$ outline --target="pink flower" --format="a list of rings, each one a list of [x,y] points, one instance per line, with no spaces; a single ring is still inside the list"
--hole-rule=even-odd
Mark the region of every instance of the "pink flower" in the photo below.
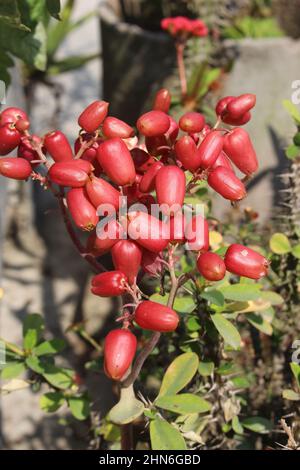
[[[176,17],[169,17],[165,18],[161,21],[161,25],[162,29],[167,31],[170,34],[175,37],[182,37],[187,38],[192,36],[196,36],[201,37],[207,36],[208,32],[208,29],[204,22],[200,20],[193,20],[186,17],[178,16]]]

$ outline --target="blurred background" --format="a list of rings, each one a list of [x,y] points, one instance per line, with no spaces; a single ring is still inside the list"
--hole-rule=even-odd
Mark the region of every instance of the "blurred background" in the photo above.
[[[170,89],[173,95],[172,112],[176,118],[185,109],[199,109],[210,119],[217,101],[221,96],[255,92],[258,101],[251,121],[246,127],[251,135],[259,157],[260,169],[256,177],[249,183],[249,197],[244,205],[260,213],[258,221],[263,234],[269,234],[280,202],[281,174],[291,164],[284,151],[295,135],[295,125],[283,105],[283,100],[291,100],[294,80],[300,79],[300,0],[157,0],[63,1],[59,21],[50,16],[43,20],[36,1],[36,11],[26,11],[32,29],[29,35],[4,21],[1,15],[2,4],[0,0],[0,39],[0,79],[7,83],[6,106],[22,106],[29,114],[33,131],[42,136],[48,130],[60,128],[73,143],[78,133],[77,117],[85,106],[99,97],[110,102],[110,113],[134,125],[141,112],[150,108],[154,93],[163,86]],[[49,337],[65,337],[65,330],[72,324],[84,321],[87,333],[100,342],[112,325],[112,314],[117,308],[116,301],[95,298],[89,295],[90,270],[77,255],[66,234],[54,199],[37,184],[26,185],[0,177],[0,316],[0,336],[12,342],[19,343],[24,314],[38,312],[44,316]],[[48,416],[38,407],[38,396],[30,388],[18,392],[20,399],[16,405],[16,394],[1,397],[0,434],[1,447],[13,449],[50,449],[87,448],[89,429],[85,422],[70,421],[67,410]],[[191,101],[184,103],[180,102],[175,53],[172,38],[160,29],[162,17],[183,15],[204,20],[211,31],[207,38],[190,41],[186,50],[186,59]],[[91,354],[89,344],[78,333],[70,331],[67,336],[68,346],[62,358],[63,363],[72,366],[89,384],[96,410],[103,416],[115,401],[109,380],[102,374],[95,375],[83,366]],[[215,198],[214,211],[215,216],[232,217],[231,209],[221,199]],[[290,158],[298,154],[295,148],[290,150]]]

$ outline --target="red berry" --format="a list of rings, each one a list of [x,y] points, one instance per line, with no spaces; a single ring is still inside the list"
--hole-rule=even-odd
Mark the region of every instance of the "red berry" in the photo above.
[[[187,246],[189,250],[205,252],[209,249],[209,230],[207,221],[203,217],[202,215],[198,214],[193,217],[189,222],[188,220],[185,230],[185,237],[187,241]]]
[[[120,192],[104,179],[95,177],[91,177],[86,183],[86,191],[89,198],[93,205],[97,208],[101,205],[106,204],[110,205],[118,212],[119,206],[119,199],[121,196]],[[108,211],[108,213],[115,212],[113,211]]]
[[[192,172],[196,171],[200,167],[201,163],[201,155],[197,148],[196,144],[194,140],[191,136],[183,136],[176,142],[175,147],[176,158],[181,162],[184,168]]]
[[[17,129],[15,128],[13,124],[9,123],[5,124],[0,127],[0,155],[6,155],[16,148],[19,144],[21,140],[21,135]]]
[[[135,322],[143,329],[161,332],[169,332],[174,331],[177,327],[179,322],[179,318],[176,312],[171,308],[161,304],[155,302],[149,301],[142,301],[137,307],[135,311]]]
[[[20,132],[23,132],[29,129],[30,125],[30,122],[27,120],[21,118],[17,120],[15,124],[16,129]]]
[[[169,241],[169,230],[168,225],[161,221],[157,218],[151,215],[144,212],[139,212],[129,212],[128,217],[129,221],[128,228],[128,233],[131,239],[135,240],[138,244],[150,251],[154,252],[158,252],[163,251],[166,247]]]
[[[135,182],[136,174],[132,157],[125,143],[119,138],[113,138],[105,141],[100,145],[97,151],[97,157],[100,164],[104,171],[111,179],[115,183],[120,186],[129,185],[133,184]]]
[[[44,146],[55,162],[63,162],[73,160],[73,155],[71,147],[69,142],[66,136],[60,131],[54,131],[45,135],[44,140]]]
[[[122,271],[126,275],[128,279],[130,284],[134,283],[141,265],[142,255],[142,249],[134,242],[130,240],[119,240],[113,247],[111,251],[113,263],[116,270]]]
[[[251,118],[251,114],[250,112],[246,112],[245,114],[238,118],[234,118],[229,114],[225,114],[222,119],[223,122],[232,126],[240,126],[244,125],[249,122]]]
[[[28,178],[31,174],[32,170],[30,163],[25,159],[17,157],[8,157],[0,159],[0,174],[6,177],[18,180],[24,180]]]
[[[117,220],[112,219],[104,225],[98,225],[96,231],[90,234],[87,243],[87,252],[92,254],[95,256],[101,256],[108,251],[120,240],[125,237],[125,231],[121,224]]]
[[[208,183],[212,188],[226,199],[233,201],[238,201],[246,197],[246,189],[243,183],[238,178],[233,171],[234,170],[221,166],[217,166],[209,175],[208,179]]]
[[[4,109],[0,114],[0,126],[2,126],[6,124],[11,123],[15,124],[19,119],[24,119],[22,120],[27,121],[29,120],[27,115],[22,109],[15,107],[11,107]]]
[[[162,206],[161,209],[164,214],[173,214],[177,212],[182,206],[184,202],[185,193],[186,185],[186,180],[184,172],[178,167],[174,165],[165,166],[159,170],[156,176],[155,181],[155,185],[157,197],[158,204]]]
[[[244,94],[232,100],[228,103],[226,111],[232,118],[241,118],[244,114],[248,112],[255,106],[256,102],[256,95],[252,94]]]
[[[154,162],[143,176],[140,182],[139,186],[139,190],[144,193],[148,193],[154,190],[155,188],[155,182],[156,176],[161,169],[162,169],[164,165],[160,162],[155,161],[157,162]]]
[[[154,110],[146,113],[141,116],[140,117],[137,122],[137,127],[140,133],[148,137],[158,136],[166,133],[170,126],[170,120],[167,114],[161,111]]]
[[[30,136],[23,136],[19,145],[18,150],[18,156],[26,159],[30,163],[34,160],[40,160],[40,158],[38,154],[34,148],[33,143],[39,144],[40,145],[42,141],[40,137],[34,134]]]
[[[256,153],[251,142],[249,135],[244,129],[240,128],[236,128],[226,135],[224,141],[224,150],[227,155],[240,171],[246,175],[250,175],[256,172],[258,168],[258,163]]]
[[[87,197],[86,192],[84,188],[74,188],[68,192],[66,197],[67,201],[67,205],[73,220],[77,227],[83,230],[88,231],[92,231],[97,224],[99,219],[97,215],[96,210],[90,202]]]
[[[187,112],[181,117],[179,121],[179,128],[185,132],[192,133],[196,133],[201,132],[205,125],[205,118],[202,114],[195,112]]]
[[[133,148],[130,152],[134,162],[135,168],[138,173],[145,173],[155,161],[154,158],[145,151],[137,147]]]
[[[186,219],[184,214],[180,211],[177,213],[172,217],[170,217],[169,225],[170,229],[170,242],[173,243],[183,243],[187,240],[185,240],[185,235]]]
[[[170,93],[167,89],[163,88],[156,93],[153,106],[153,110],[156,110],[161,111],[165,113],[168,113],[170,107],[171,101],[171,97]]]
[[[105,136],[105,137],[109,138],[118,137],[122,139],[126,139],[134,136],[134,130],[133,128],[123,121],[114,117],[106,117],[103,123],[103,125],[102,130]]]
[[[78,121],[79,126],[87,132],[93,132],[97,130],[107,115],[109,103],[102,101],[95,101],[88,106],[79,116]]]
[[[214,164],[221,152],[223,148],[224,136],[218,131],[211,131],[204,139],[200,145],[198,150],[201,160],[201,167],[205,169],[210,168]]]
[[[222,116],[226,113],[228,104],[236,98],[233,96],[228,96],[219,100],[216,106],[216,114],[219,116],[224,117]]]
[[[105,339],[104,346],[104,366],[106,374],[114,380],[120,380],[124,375],[130,366],[136,353],[137,345],[137,340],[134,334],[125,329],[117,329],[109,332]]]
[[[103,297],[109,297],[122,295],[127,291],[126,284],[128,280],[124,273],[116,270],[117,271],[110,271],[99,274],[93,277],[91,283],[92,285],[91,292],[96,295]]]
[[[197,267],[201,275],[206,279],[210,281],[218,281],[223,279],[226,273],[226,268],[225,264],[223,260],[220,256],[216,254],[211,252],[200,254],[197,260]]]
[[[226,154],[222,151],[215,162],[212,166],[211,169],[213,170],[219,166],[225,167],[233,171],[233,166],[230,161]]]
[[[89,178],[89,174],[92,172],[93,168],[91,163],[87,161],[81,160],[74,160],[70,161],[54,163],[49,170],[48,175],[51,181],[61,186],[77,188],[81,187],[85,185]]]
[[[175,120],[170,115],[169,117],[170,125],[168,131],[164,134],[170,144],[174,144],[178,135],[179,131],[179,126]]]
[[[237,275],[246,277],[257,280],[266,275],[268,271],[269,263],[262,255],[251,249],[242,245],[238,244],[232,244],[228,249],[225,256],[225,261],[226,269],[230,272]]]

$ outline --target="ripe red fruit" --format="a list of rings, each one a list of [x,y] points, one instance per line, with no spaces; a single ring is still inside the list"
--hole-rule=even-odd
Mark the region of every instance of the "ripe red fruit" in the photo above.
[[[189,250],[205,252],[209,249],[209,228],[206,219],[201,216],[203,215],[198,214],[191,218],[187,223],[185,230],[185,237],[187,241],[187,246]]]
[[[232,100],[228,103],[226,111],[233,118],[238,118],[242,117],[245,113],[250,111],[255,105],[256,103],[256,95],[252,94],[244,94]]]
[[[104,135],[108,138],[118,137],[122,139],[126,139],[134,136],[134,129],[126,123],[123,121],[117,118],[113,117],[106,117],[103,123],[102,132],[103,130]]]
[[[162,206],[161,209],[163,213],[168,215],[176,213],[182,206],[184,201],[186,185],[186,180],[184,172],[178,167],[174,165],[165,166],[159,170],[156,176],[155,180],[155,184],[157,199],[158,204]]]
[[[161,111],[154,110],[144,114],[140,116],[137,122],[137,127],[140,133],[148,137],[158,136],[166,133],[170,126],[170,120],[167,114]]]
[[[196,144],[194,140],[191,136],[183,136],[176,142],[175,147],[176,158],[181,162],[184,168],[192,172],[197,171],[201,164],[201,155],[197,148]]]
[[[76,226],[86,231],[92,231],[97,224],[99,219],[97,215],[96,210],[90,202],[87,197],[86,192],[84,188],[74,188],[69,191],[66,196],[67,204],[69,210],[73,220]]]
[[[170,115],[169,117],[170,125],[168,131],[164,134],[169,144],[174,144],[178,135],[179,131],[179,127],[176,121]]]
[[[222,121],[227,124],[234,126],[240,126],[244,125],[249,122],[251,118],[251,113],[249,112],[247,112],[238,118],[232,118],[230,114],[226,114],[222,117]]]
[[[161,169],[162,169],[164,165],[160,162],[155,161],[157,162],[154,162],[143,176],[140,182],[139,186],[139,190],[144,193],[148,193],[154,190],[155,188],[155,182],[156,176]]]
[[[87,180],[86,185],[86,191],[89,198],[93,205],[97,208],[103,204],[109,204],[117,211],[119,208],[119,199],[121,196],[120,192],[104,179],[95,177],[92,177]]]
[[[212,166],[211,169],[213,170],[219,166],[225,167],[233,171],[233,166],[230,161],[226,154],[222,151],[215,162]]]
[[[226,269],[230,272],[237,275],[246,277],[257,280],[266,275],[268,271],[269,263],[262,255],[251,249],[242,245],[238,244],[232,244],[228,249],[225,256],[225,260]]]
[[[45,135],[44,140],[44,146],[55,162],[63,162],[73,160],[73,155],[71,147],[69,142],[66,136],[60,131],[54,131]]]
[[[34,160],[39,160],[40,158],[38,154],[34,148],[33,143],[40,144],[41,144],[42,140],[39,136],[32,134],[34,135],[28,136],[23,136],[19,145],[18,150],[18,156],[26,159],[30,163]]]
[[[121,295],[126,292],[127,288],[126,289],[126,284],[128,280],[124,273],[116,270],[117,271],[110,271],[99,274],[93,277],[91,283],[92,285],[91,292],[96,295],[103,297],[108,297],[117,296]]]
[[[224,117],[222,116],[226,113],[228,104],[236,98],[233,96],[228,96],[219,100],[216,106],[216,114],[219,116]]]
[[[224,136],[218,131],[210,131],[206,136],[200,145],[198,149],[199,154],[201,159],[201,167],[205,169],[210,168],[214,164],[221,152],[223,148]]]
[[[134,162],[135,168],[138,173],[145,173],[155,161],[154,158],[145,151],[137,147],[133,148],[130,152]]]
[[[153,106],[153,110],[156,110],[161,111],[165,113],[168,113],[170,107],[171,101],[171,97],[170,93],[167,89],[163,88],[156,93]]]
[[[101,256],[108,251],[120,240],[125,237],[125,231],[122,225],[116,220],[112,219],[104,225],[98,225],[96,231],[90,234],[87,243],[87,252],[92,254],[95,256]]]
[[[130,284],[134,283],[139,270],[141,265],[142,255],[142,249],[134,242],[130,240],[119,240],[113,247],[111,251],[113,263],[116,270],[122,271],[127,277]]]
[[[30,125],[30,122],[27,120],[21,118],[17,120],[15,124],[15,128],[20,132],[23,132],[29,129]]]
[[[174,331],[177,327],[179,322],[179,318],[176,312],[171,308],[161,304],[155,302],[149,301],[142,301],[137,307],[135,311],[135,322],[143,329],[161,332],[169,332]]]
[[[205,125],[205,117],[201,114],[197,112],[187,112],[181,117],[179,121],[179,128],[185,132],[192,133],[196,133],[201,132]]]
[[[223,260],[220,256],[216,254],[211,252],[200,254],[197,260],[197,267],[201,275],[206,279],[210,281],[218,281],[223,279],[226,273],[226,268],[225,264]]]
[[[0,128],[0,155],[6,155],[16,148],[19,144],[21,140],[21,135],[17,129],[15,129],[14,125],[10,123],[9,123],[2,125]]]
[[[169,229],[168,225],[161,221],[157,218],[151,215],[144,212],[129,212],[128,217],[129,221],[128,228],[128,233],[131,239],[135,240],[139,245],[145,248],[150,251],[154,252],[158,252],[163,251],[166,247],[169,241]]]
[[[185,240],[185,235],[186,219],[184,214],[180,211],[177,213],[172,217],[171,216],[169,221],[170,235],[170,242],[173,243],[183,243],[187,240]]]
[[[107,115],[109,103],[102,101],[95,101],[89,105],[80,115],[78,119],[78,125],[82,128],[87,132],[92,132],[96,131]]]
[[[81,187],[85,185],[89,178],[89,174],[92,172],[93,168],[91,163],[87,161],[81,160],[74,160],[70,161],[54,163],[49,170],[48,175],[51,181],[61,186],[77,188]]]
[[[226,199],[233,201],[238,201],[246,197],[246,189],[242,181],[241,182],[232,170],[226,167],[218,166],[209,174],[208,179],[208,184],[212,188]]]
[[[136,173],[132,157],[125,143],[119,138],[113,138],[105,141],[100,145],[97,151],[97,158],[104,171],[111,179],[115,183],[121,186],[133,184],[135,181]]]
[[[18,180],[24,180],[28,178],[31,174],[32,170],[30,163],[25,159],[17,157],[9,157],[5,158],[0,158],[0,174],[3,176]]]
[[[249,135],[244,129],[240,128],[236,128],[226,135],[224,141],[224,150],[227,155],[240,171],[246,175],[250,175],[256,172],[258,168],[258,163],[256,153],[251,142]]]
[[[22,109],[15,107],[9,107],[5,109],[0,113],[0,126],[2,126],[6,124],[11,123],[15,124],[19,119],[24,119],[22,120],[27,121],[29,120],[27,115]]]
[[[115,380],[120,380],[124,375],[130,366],[136,353],[137,345],[137,340],[134,334],[126,329],[117,329],[109,332],[105,339],[104,346],[104,368],[107,375]]]

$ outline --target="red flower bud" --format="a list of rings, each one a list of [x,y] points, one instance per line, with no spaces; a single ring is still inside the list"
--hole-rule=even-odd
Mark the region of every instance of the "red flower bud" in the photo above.
[[[97,157],[100,164],[104,171],[111,179],[115,183],[120,186],[129,185],[135,183],[136,173],[132,157],[125,143],[119,138],[113,138],[105,141],[100,145],[97,151]]]
[[[96,131],[107,115],[109,103],[102,101],[95,101],[88,106],[80,115],[78,119],[78,125],[82,128],[87,132],[92,132]]]
[[[126,139],[134,136],[134,129],[126,123],[123,121],[114,117],[106,117],[103,123],[103,127],[102,128],[104,135],[108,138],[118,137],[122,139]]]
[[[244,129],[240,128],[236,128],[226,135],[224,141],[224,150],[227,155],[237,167],[240,171],[246,175],[250,175],[256,172],[258,168],[258,163],[256,153],[253,147],[248,133]]]
[[[242,181],[240,181],[232,170],[226,167],[218,166],[209,175],[208,179],[208,183],[212,188],[226,199],[233,201],[238,201],[242,199],[246,196],[246,189]]]
[[[109,332],[105,339],[104,346],[104,366],[106,374],[114,380],[120,380],[124,375],[130,366],[136,353],[137,345],[137,340],[134,334],[126,329],[117,329]]]
[[[200,155],[201,161],[201,167],[205,169],[209,168],[214,164],[221,152],[223,148],[224,136],[218,131],[211,131],[204,139],[200,145],[198,151]]]
[[[195,251],[199,251],[204,252],[209,249],[209,230],[207,221],[199,214],[191,218],[191,220],[187,223],[185,230],[185,237],[187,241],[187,245],[188,249]]]
[[[232,244],[228,249],[225,256],[225,261],[226,269],[230,272],[237,275],[246,277],[257,280],[266,275],[268,271],[269,263],[262,255],[251,249],[242,245],[238,244]]]
[[[162,264],[161,253],[154,253],[145,249],[143,249],[142,260],[142,270],[151,276],[156,277],[160,275],[162,271]]]
[[[76,226],[86,231],[92,231],[97,224],[99,219],[97,215],[96,210],[90,202],[87,197],[86,192],[84,188],[74,188],[68,192],[66,197],[67,201],[67,205],[73,220]]]
[[[137,307],[135,311],[135,322],[143,329],[161,332],[169,332],[174,331],[177,327],[179,322],[179,318],[176,312],[171,308],[161,304],[155,302],[149,301],[142,301]]]
[[[234,171],[233,166],[230,161],[226,154],[222,151],[215,162],[212,166],[211,169],[213,170],[218,167],[220,166],[225,167],[232,171]]]
[[[226,113],[228,104],[236,98],[233,96],[228,96],[219,100],[216,106],[216,114],[219,116],[224,117],[222,116]]]
[[[16,148],[19,144],[21,140],[21,135],[17,129],[15,128],[13,124],[9,123],[5,124],[0,127],[0,155],[6,155]]]
[[[185,240],[185,235],[186,219],[184,215],[181,211],[180,211],[173,216],[174,217],[170,217],[169,225],[170,229],[170,242],[173,243],[183,243],[187,240]]]
[[[91,283],[92,285],[91,292],[96,295],[103,297],[108,297],[117,296],[121,295],[126,292],[126,284],[128,280],[124,273],[116,270],[117,271],[110,271],[99,274],[93,277]]]
[[[54,131],[45,135],[44,140],[44,146],[55,162],[60,162],[73,160],[73,155],[71,147],[69,142],[66,136],[60,131]]]
[[[167,114],[161,111],[154,110],[146,113],[141,116],[140,117],[137,122],[137,127],[140,133],[147,137],[158,136],[166,133],[170,126],[170,120]]]
[[[154,158],[145,151],[137,147],[133,148],[130,152],[134,162],[135,168],[138,173],[145,173],[155,161]]]
[[[161,221],[157,218],[151,215],[144,212],[129,212],[128,217],[129,221],[128,228],[128,233],[131,239],[135,240],[139,245],[145,248],[150,251],[154,252],[158,252],[163,251],[166,247],[169,241],[169,230],[168,225]]]
[[[111,251],[113,263],[116,270],[122,271],[128,278],[130,284],[134,283],[141,265],[142,255],[142,249],[134,242],[130,240],[121,240],[113,246]]]
[[[181,162],[184,168],[192,172],[196,171],[200,167],[201,163],[201,155],[197,148],[196,144],[193,138],[189,136],[183,136],[176,142],[175,147],[176,158]]]
[[[87,243],[87,252],[92,254],[95,256],[101,256],[108,251],[120,240],[125,237],[125,231],[123,227],[119,222],[114,219],[112,219],[104,225],[98,225],[96,231],[90,234]]]
[[[162,212],[165,214],[173,214],[177,212],[182,206],[184,202],[185,193],[186,185],[186,180],[184,172],[178,167],[174,165],[165,166],[159,170],[156,176],[155,180],[155,184],[157,199],[159,205],[168,206],[166,207],[162,207]]]
[[[165,113],[168,113],[170,107],[171,101],[171,97],[170,93],[167,89],[163,88],[156,93],[153,106],[153,110],[156,110],[161,111]]]
[[[200,254],[197,260],[197,267],[201,275],[206,279],[210,281],[218,281],[223,279],[226,273],[226,268],[225,264],[223,260],[220,256],[216,254],[211,252]]]
[[[30,175],[32,171],[30,163],[26,159],[15,157],[8,157],[0,159],[0,174],[6,177],[18,180],[23,180],[27,179]]]
[[[197,112],[187,112],[181,117],[179,121],[179,128],[185,132],[192,133],[196,133],[201,132],[205,125],[205,117],[201,114]]]
[[[108,204],[112,205],[117,212],[119,208],[119,199],[121,196],[120,192],[112,186],[112,185],[102,178],[92,177],[86,183],[86,190],[88,197],[92,203],[96,208],[103,204]]]
[[[60,162],[53,164],[49,170],[48,175],[51,181],[61,186],[65,186],[69,187],[78,188],[84,186],[88,180],[89,176],[88,176],[92,171],[93,168],[91,163],[87,161],[81,160],[71,160],[73,161]]]
[[[161,169],[162,169],[164,165],[160,162],[155,161],[143,176],[140,182],[139,186],[139,190],[144,193],[148,193],[154,190],[155,188],[155,182],[156,176],[160,170]]]
[[[256,95],[252,94],[244,94],[232,100],[228,103],[226,111],[233,118],[238,118],[242,117],[245,113],[250,111],[255,105],[256,103]]]
[[[14,124],[20,119],[22,119],[26,121],[28,121],[28,117],[26,113],[21,109],[16,107],[9,107],[5,109],[0,113],[0,126],[11,123]]]

